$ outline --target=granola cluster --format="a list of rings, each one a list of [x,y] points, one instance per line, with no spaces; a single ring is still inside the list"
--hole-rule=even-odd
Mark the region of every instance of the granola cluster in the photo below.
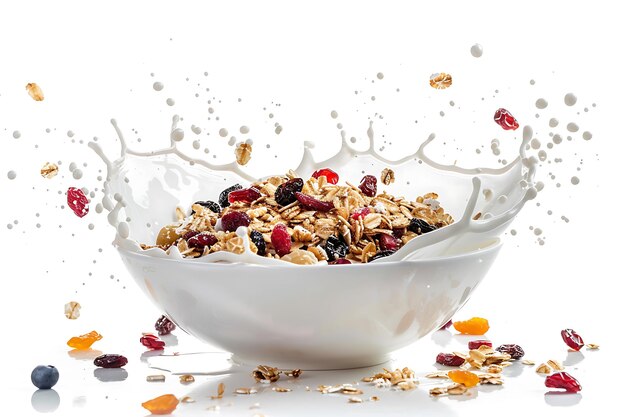
[[[195,258],[219,251],[227,251],[239,254],[244,252],[244,239],[235,233],[239,226],[247,226],[251,251],[259,255],[283,260],[297,264],[314,264],[321,261],[336,263],[368,262],[393,253],[415,237],[452,223],[454,219],[439,205],[437,193],[428,193],[412,201],[384,193],[376,194],[376,177],[366,174],[360,186],[338,184],[338,175],[330,169],[316,171],[306,182],[292,170],[284,176],[275,176],[254,183],[245,189],[238,184],[223,191],[218,203],[211,201],[198,201],[192,205],[191,215],[187,216],[181,208],[177,209],[178,222],[161,228],[155,246],[141,245],[145,249],[158,247],[164,250],[176,246],[184,257]],[[390,169],[385,169],[381,176],[385,183],[391,182],[394,175]]]

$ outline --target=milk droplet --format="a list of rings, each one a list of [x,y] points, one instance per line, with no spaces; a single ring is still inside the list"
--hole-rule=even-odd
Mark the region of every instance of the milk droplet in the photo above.
[[[538,156],[539,160],[543,162],[544,161],[547,159],[547,154],[544,150],[540,150],[538,153]]]
[[[540,228],[535,228],[534,230],[534,234],[538,236],[542,234],[542,229]]]
[[[475,44],[471,47],[470,51],[472,56],[476,58],[477,58],[481,57],[483,53],[483,49],[481,45],[479,44]]]
[[[548,103],[545,99],[541,98],[537,100],[535,104],[537,108],[541,109],[545,109],[548,105]]]
[[[574,185],[578,185],[580,181],[580,180],[577,176],[573,176],[571,179],[571,183]]]
[[[553,143],[558,144],[562,143],[562,138],[559,134],[555,134],[552,139]]]
[[[194,140],[192,144],[193,148],[197,150],[201,148],[200,147],[201,145],[199,140]]]
[[[159,82],[154,82],[153,87],[154,90],[157,91],[161,91],[164,87],[163,83]]]
[[[172,140],[178,142],[182,141],[184,137],[184,133],[183,129],[179,128],[175,128],[171,133],[171,136],[170,136]]]
[[[559,122],[558,119],[554,118],[551,118],[549,121],[549,126],[553,128],[558,126]]]
[[[67,136],[71,138],[76,134],[71,130],[70,130],[68,131],[67,132]]]
[[[577,101],[577,97],[572,93],[567,93],[564,97],[564,101],[567,106],[571,106],[575,105]]]
[[[377,77],[380,81],[381,80],[384,78],[384,74],[382,72],[378,72],[380,73],[377,73]]]
[[[17,131],[14,131],[12,135],[13,135],[13,138],[18,139],[21,137],[21,133],[20,132],[16,130]]]
[[[91,223],[88,225],[88,229],[90,230],[94,230],[95,227],[93,223]]]
[[[356,139],[355,137],[351,137],[350,140],[351,143],[356,143]]]
[[[577,132],[579,129],[578,125],[576,123],[570,122],[567,126],[567,130],[571,132]]]
[[[16,172],[12,170],[10,171],[8,171],[7,176],[9,180],[12,180],[16,178]]]
[[[83,175],[83,174],[82,170],[78,169],[74,169],[72,172],[73,178],[76,179],[81,179]]]
[[[103,209],[103,205],[100,203],[98,203],[95,208],[96,213],[102,213]]]
[[[197,135],[201,133],[202,131],[202,129],[200,127],[193,125],[191,127],[192,132]]]
[[[118,234],[119,234],[121,238],[125,239],[128,238],[129,234],[129,227],[127,223],[125,222],[120,222],[118,226],[117,227]]]
[[[241,126],[239,130],[241,132],[239,133],[245,134],[249,133],[250,130],[249,127],[248,127],[244,125],[245,126]]]
[[[166,104],[169,106],[173,106],[175,104],[175,100],[173,98],[169,98],[166,100]]]
[[[537,191],[538,192],[542,191],[544,189],[545,185],[542,181],[538,181],[535,185],[535,188]]]
[[[275,129],[275,134],[279,135],[282,132],[283,128],[281,125],[278,125]]]
[[[539,149],[541,146],[541,144],[539,140],[535,138],[531,140],[531,147],[534,149]]]
[[[531,85],[535,85],[535,80],[531,79],[530,82]]]
[[[221,128],[219,131],[219,135],[222,137],[224,137],[228,136],[228,130],[224,128]]]
[[[230,146],[231,146],[235,145],[236,141],[236,137],[233,136],[229,139],[228,144]]]
[[[588,131],[585,131],[582,136],[584,140],[590,140],[592,138],[592,134]]]
[[[512,236],[516,236],[517,235],[517,231],[515,229],[511,229],[510,233]]]
[[[331,118],[336,119],[338,116],[338,112],[334,110],[332,112],[331,110],[330,116],[331,114]]]
[[[505,204],[508,199],[509,198],[505,195],[501,195],[497,198],[497,202],[501,204]]]

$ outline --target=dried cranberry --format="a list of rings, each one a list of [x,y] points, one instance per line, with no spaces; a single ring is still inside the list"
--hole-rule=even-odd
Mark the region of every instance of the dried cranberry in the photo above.
[[[304,183],[302,178],[294,178],[280,185],[279,185],[275,192],[274,197],[275,201],[281,206],[285,206],[294,202],[297,200],[296,195],[297,192],[301,192],[303,187]]]
[[[465,361],[465,359],[461,357],[454,354],[446,353],[439,353],[436,358],[436,362],[443,365],[448,366],[462,366]]]
[[[396,238],[392,236],[387,234],[381,233],[379,236],[379,245],[382,251],[389,251],[394,252],[398,250],[399,248],[399,242]]]
[[[377,178],[371,175],[367,175],[362,178],[359,188],[363,194],[370,197],[375,197],[377,190]]]
[[[188,231],[183,235],[183,239],[186,240],[190,239],[190,238],[199,234],[201,232],[195,231]]]
[[[330,235],[327,240],[324,248],[328,257],[328,261],[333,261],[340,258],[345,258],[348,252],[348,246],[343,239]]]
[[[565,329],[561,331],[561,335],[565,343],[573,350],[578,351],[584,346],[584,342],[581,336],[577,334],[577,332],[572,329]]]
[[[450,327],[452,324],[453,323],[451,319],[449,320],[443,325],[438,329],[440,330],[444,330]]]
[[[156,321],[155,325],[155,329],[158,333],[160,335],[166,335],[170,334],[174,329],[175,331],[176,326],[169,318],[164,315],[163,315]]]
[[[122,367],[128,363],[127,358],[121,355],[117,354],[104,354],[95,358],[93,364],[99,367],[106,368],[118,368]]]
[[[212,212],[220,214],[221,210],[220,206],[218,203],[208,200],[206,201],[197,201],[193,204],[196,204],[204,207],[210,209]],[[192,209],[192,214],[195,213],[194,209],[193,211]]]
[[[238,227],[242,226],[247,227],[250,223],[250,218],[245,212],[231,211],[222,216],[221,221],[222,229],[229,232],[236,231]]]
[[[515,130],[520,127],[517,121],[509,111],[503,108],[499,108],[495,113],[494,117],[494,121],[499,125],[505,130]]]
[[[580,383],[572,376],[566,372],[558,372],[551,375],[547,376],[545,382],[545,386],[551,388],[562,388],[569,392],[574,393],[578,392],[582,390]]]
[[[348,260],[344,258],[339,258],[334,261],[328,262],[329,265],[335,265],[346,264],[350,264],[352,263]]]
[[[220,193],[219,200],[219,204],[221,208],[225,208],[229,206],[231,204],[228,200],[229,194],[233,191],[239,190],[243,188],[240,184],[236,184],[224,190]]]
[[[394,252],[392,251],[384,250],[378,252],[368,260],[368,262],[372,262],[378,259],[392,255]]]
[[[491,341],[483,339],[478,339],[480,340],[476,340],[470,341],[468,343],[468,348],[471,350],[480,348],[480,346],[487,346],[491,348],[493,346]]]
[[[412,218],[408,227],[409,230],[413,232],[418,234],[422,234],[430,232],[435,230],[438,228],[435,226],[430,224],[424,220],[417,218]]]
[[[150,349],[156,350],[160,350],[164,349],[166,343],[160,340],[159,340],[157,336],[149,334],[146,334],[140,338],[140,343],[146,347]]]
[[[496,348],[495,350],[499,351],[499,352],[508,354],[512,357],[510,358],[516,360],[523,357],[525,353],[521,347],[519,345],[515,344],[503,344]]]
[[[316,171],[312,174],[312,177],[317,179],[317,178],[321,176],[325,176],[328,183],[333,184],[337,184],[339,179],[339,177],[337,173],[332,170],[328,168],[324,168]]]
[[[265,256],[266,252],[266,243],[263,236],[260,232],[256,230],[252,230],[250,233],[250,240],[254,243],[257,248],[257,254],[261,256]]]
[[[325,212],[332,210],[334,206],[332,202],[323,202],[300,192],[296,192],[296,197],[299,202],[303,206],[307,209]]]
[[[291,238],[289,234],[285,225],[281,223],[277,223],[272,230],[271,239],[272,244],[276,252],[279,256],[283,256],[287,254],[291,251]]]
[[[67,204],[76,215],[81,218],[85,216],[89,211],[88,200],[82,190],[74,187],[69,187],[67,193]]]
[[[367,207],[361,207],[363,208],[358,208],[353,211],[351,215],[352,219],[356,220],[360,218],[364,218],[366,216],[371,212],[369,208]]]
[[[190,237],[187,241],[188,246],[191,247],[203,250],[207,246],[209,247],[217,243],[218,239],[212,234],[205,232],[203,232]]]
[[[404,235],[405,233],[405,229],[401,228],[395,228],[391,231],[393,232],[393,236],[397,238],[397,239],[401,239]]]
[[[247,203],[251,203],[261,197],[261,194],[258,189],[254,188],[255,187],[250,187],[250,188],[232,191],[229,194],[228,199],[229,203],[233,203],[239,201],[243,201]]]

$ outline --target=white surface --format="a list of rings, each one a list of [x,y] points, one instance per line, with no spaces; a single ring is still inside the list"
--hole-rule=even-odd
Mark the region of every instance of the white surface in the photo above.
[[[509,238],[490,274],[457,317],[486,316],[493,327],[487,335],[496,343],[519,342],[532,360],[568,359],[568,369],[584,385],[580,396],[546,394],[542,379],[525,367],[511,367],[505,386],[470,397],[429,399],[425,384],[412,392],[382,392],[380,403],[348,404],[344,396],[323,396],[317,392],[264,393],[248,398],[227,397],[219,415],[339,415],[356,410],[384,415],[420,413],[443,415],[528,414],[581,415],[600,412],[620,401],[619,377],[611,375],[621,361],[623,272],[623,165],[624,147],[623,128],[624,61],[618,40],[625,37],[620,13],[588,2],[528,2],[520,4],[450,2],[418,6],[396,2],[374,3],[359,2],[267,3],[174,4],[157,2],[108,2],[95,6],[82,2],[21,2],[1,6],[0,67],[0,188],[3,194],[0,219],[14,228],[1,227],[0,248],[4,267],[0,306],[3,322],[1,396],[5,413],[39,415],[31,405],[30,371],[38,364],[58,365],[62,377],[55,389],[61,399],[56,415],[146,415],[139,403],[168,391],[181,396],[196,389],[213,396],[219,377],[199,377],[192,386],[183,386],[172,376],[163,385],[144,382],[150,371],[141,360],[140,332],[149,330],[159,314],[130,279],[109,243],[112,236],[104,218],[93,210],[84,220],[61,208],[64,190],[76,183],[67,167],[72,161],[79,163],[86,187],[97,187],[98,161],[80,142],[96,136],[116,149],[108,119],[115,116],[128,133],[133,127],[148,149],[166,144],[173,110],[212,134],[198,137],[213,152],[230,157],[233,149],[218,140],[220,127],[235,133],[244,124],[259,134],[255,143],[273,142],[270,151],[256,146],[251,163],[301,150],[301,140],[315,140],[320,155],[330,155],[339,135],[329,112],[335,109],[356,138],[364,137],[368,117],[380,109],[389,123],[387,134],[396,145],[415,146],[433,130],[464,145],[465,153],[445,157],[469,156],[482,143],[482,157],[496,163],[488,148],[493,137],[499,138],[503,156],[515,148],[497,126],[483,123],[497,107],[517,106],[516,118],[531,120],[539,113],[537,136],[544,145],[550,140],[546,126],[552,116],[561,121],[556,132],[565,137],[567,123],[575,121],[594,138],[557,145],[565,163],[544,165],[544,172],[554,172],[558,180],[547,180],[540,207],[531,207],[516,220],[517,236]],[[89,361],[72,358],[64,344],[68,338],[94,329],[106,336],[93,348],[130,357],[125,382],[101,382]],[[436,352],[461,348],[463,339],[443,331],[406,349],[397,364],[411,366],[420,376],[431,370]],[[558,334],[565,326],[574,328],[589,342],[600,343],[601,350],[570,357]],[[208,115],[206,97],[196,99],[186,77],[225,101],[218,108],[220,123],[202,124]],[[299,384],[352,382],[368,372],[305,375]],[[434,93],[425,83],[431,73],[445,70],[455,77],[452,89]],[[38,174],[45,160],[63,160],[60,176],[46,183]],[[201,352],[209,348],[178,333],[179,343],[168,351]],[[209,414],[207,397],[201,403],[181,405],[175,415]],[[64,319],[63,305],[74,298],[84,306],[78,321]],[[24,91],[24,84],[35,81],[41,85],[47,100],[35,104]],[[237,385],[252,386],[251,377],[226,377],[228,394]],[[244,114],[228,103],[241,96],[251,110]],[[529,226],[542,228],[547,243],[539,247]],[[579,99],[574,108],[565,107],[563,96],[573,91]],[[471,57],[470,49],[476,42],[484,46],[482,58]],[[543,96],[549,103],[545,110],[536,110],[534,102]],[[421,133],[406,132],[416,118]],[[161,93],[151,89],[155,80],[165,83]],[[379,71],[386,75],[378,84],[370,84]],[[579,157],[585,158],[581,173],[574,169]],[[168,97],[176,98],[176,110],[164,103]],[[400,105],[390,99],[400,87]],[[253,402],[261,402],[261,410],[247,409]],[[275,137],[275,121],[285,129]],[[573,175],[580,177],[579,186],[569,182]],[[76,144],[64,132],[74,130]],[[376,107],[366,99],[376,93]],[[16,179],[7,179],[8,171],[16,171]],[[188,131],[184,143],[195,135]]]

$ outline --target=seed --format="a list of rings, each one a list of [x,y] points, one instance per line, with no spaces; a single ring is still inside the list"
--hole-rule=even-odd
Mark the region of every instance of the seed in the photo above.
[[[43,101],[44,99],[44,95],[42,89],[35,83],[29,83],[26,85],[26,89],[33,100],[37,101]]]
[[[149,382],[161,382],[165,381],[165,375],[160,374],[158,375],[149,375],[146,377],[146,381]]]
[[[58,167],[55,163],[46,162],[43,166],[40,171],[42,177],[49,179],[55,177],[58,173]]]
[[[80,312],[81,306],[78,302],[72,301],[64,305],[65,315],[68,319],[74,320],[80,317]]]

